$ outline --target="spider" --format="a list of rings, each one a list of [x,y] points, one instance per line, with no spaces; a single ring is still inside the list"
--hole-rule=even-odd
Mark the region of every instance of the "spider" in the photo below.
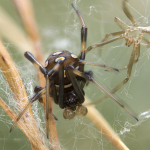
[[[127,69],[127,77],[110,92],[114,93],[118,90],[126,83],[127,83],[131,75],[133,65],[138,62],[140,54],[140,44],[145,46],[146,47],[150,47],[150,43],[144,36],[144,34],[149,34],[150,36],[150,27],[138,27],[138,26],[133,17],[130,13],[126,5],[127,0],[123,0],[122,5],[123,10],[125,14],[132,23],[133,26],[129,26],[122,21],[122,20],[117,17],[115,17],[115,20],[117,24],[121,27],[122,31],[114,32],[115,33],[106,34],[106,35],[102,41],[101,43],[90,46],[87,48],[86,53],[90,51],[91,49],[99,47],[107,44],[117,40],[125,38],[126,42],[126,46],[130,47],[133,43],[133,47],[130,58],[128,65],[118,70],[123,70]],[[116,36],[108,41],[107,39],[112,36]],[[147,44],[141,42],[142,40],[146,42]],[[124,26],[127,29],[125,30],[124,31]]]
[[[82,25],[81,32],[81,52],[79,57],[75,56],[74,54],[70,52],[65,50],[56,52],[50,55],[45,62],[45,67],[42,66],[35,58],[30,52],[25,52],[25,57],[32,63],[42,72],[45,77],[46,81],[46,85],[44,88],[37,86],[35,88],[35,94],[30,100],[26,107],[24,109],[20,114],[12,126],[10,130],[10,133],[14,127],[19,120],[32,103],[42,97],[42,95],[46,93],[46,128],[47,138],[49,138],[48,135],[49,129],[48,125],[49,119],[49,113],[56,121],[57,119],[52,113],[49,109],[49,96],[52,97],[55,103],[58,104],[61,109],[64,109],[63,115],[65,119],[69,120],[73,118],[75,115],[80,116],[84,116],[86,115],[88,111],[86,107],[81,104],[84,102],[84,91],[83,89],[88,82],[90,81],[92,82],[108,95],[108,96],[114,100],[122,107],[132,116],[136,119],[137,119],[133,114],[129,112],[127,108],[118,101],[113,95],[94,80],[92,71],[84,71],[84,65],[92,65],[106,68],[111,70],[118,71],[116,68],[114,68],[104,65],[91,62],[85,61],[85,55],[87,35],[87,28],[83,19],[79,11],[73,3],[72,6],[76,12],[80,20]]]

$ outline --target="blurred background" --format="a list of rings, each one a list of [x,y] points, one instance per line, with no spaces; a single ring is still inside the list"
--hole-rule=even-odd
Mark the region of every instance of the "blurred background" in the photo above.
[[[100,42],[104,36],[108,33],[119,31],[121,30],[114,20],[114,17],[118,17],[126,23],[126,24],[131,25],[130,20],[125,15],[122,9],[122,1],[114,0],[91,0],[93,1],[77,0],[72,1],[70,0],[41,0],[35,0],[33,4],[35,16],[42,41],[42,47],[45,60],[53,52],[61,50],[67,50],[72,52],[77,55],[80,53],[80,34],[81,24],[79,19],[75,12],[71,7],[71,3],[74,3],[80,11],[88,28],[87,46]],[[134,65],[130,79],[115,95],[118,99],[121,102],[141,120],[137,122],[110,98],[108,98],[95,106],[97,109],[104,117],[116,133],[127,146],[131,150],[150,150],[150,129],[149,131],[150,121],[149,117],[150,109],[150,102],[149,98],[150,94],[149,66],[150,62],[149,57],[149,49],[141,45],[141,52],[139,62]],[[100,131],[85,117],[82,118],[76,117],[72,120],[68,121],[63,118],[63,111],[58,106],[54,104],[54,113],[58,120],[56,123],[61,147],[64,150],[82,150],[84,149],[89,150],[93,149],[98,150],[115,150],[110,141],[108,141]],[[130,47],[125,47],[125,40],[124,39],[105,45],[101,52],[99,48],[91,50],[87,55],[85,60],[108,65],[117,68],[121,68],[127,65],[129,61],[133,45]],[[25,85],[29,98],[33,97],[33,89],[38,84],[36,71],[33,65],[24,58],[23,53],[20,53],[14,43],[10,41],[0,33],[0,36],[5,46],[13,59]],[[10,135],[9,130],[13,123],[0,107],[0,150],[7,150],[13,149],[20,150],[31,150],[29,141],[23,133],[16,126]],[[86,66],[84,70],[92,70],[96,81],[105,87],[110,90],[120,83],[126,76],[127,71],[126,70],[118,72],[106,72],[105,69],[92,66]],[[128,3],[128,8],[139,26],[150,26],[150,1],[146,0],[130,0]],[[14,99],[1,72],[0,77],[0,95],[11,108],[19,115]],[[0,0],[0,9],[2,9],[24,30],[16,9],[10,0]],[[105,95],[103,92],[91,83],[85,88],[85,94],[91,101],[95,101]],[[32,107],[40,129],[44,132],[45,128],[44,112],[41,106],[37,101],[32,106]],[[145,36],[149,40],[150,40],[150,36]]]

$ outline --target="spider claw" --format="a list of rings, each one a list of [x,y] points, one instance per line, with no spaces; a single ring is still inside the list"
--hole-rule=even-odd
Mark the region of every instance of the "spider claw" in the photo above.
[[[114,68],[115,71],[119,72],[119,69]]]
[[[14,123],[11,127],[9,131],[11,134],[11,132],[14,128],[16,124],[16,122],[14,122]]]
[[[112,72],[112,70],[111,70],[105,70],[103,71]]]
[[[110,72],[115,71],[119,72],[119,69],[114,68],[113,70],[105,70],[103,71],[107,71]]]
[[[47,139],[49,139],[49,135],[47,133]]]
[[[51,116],[57,121],[58,121],[57,117],[53,114],[51,112]]]
[[[134,118],[138,121],[140,120],[136,117]]]
[[[13,130],[12,126],[9,131],[11,134],[12,129]]]

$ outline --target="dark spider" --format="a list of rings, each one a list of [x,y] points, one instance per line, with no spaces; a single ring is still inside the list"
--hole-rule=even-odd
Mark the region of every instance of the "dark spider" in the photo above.
[[[112,94],[112,93],[108,91],[95,81],[92,76],[93,75],[92,71],[84,71],[84,65],[87,64],[102,67],[113,70],[118,71],[118,69],[117,69],[100,64],[84,61],[85,59],[86,44],[87,36],[87,28],[81,15],[74,4],[72,4],[72,6],[76,12],[79,17],[82,24],[81,33],[81,53],[79,57],[75,56],[75,55],[68,51],[62,51],[56,52],[49,56],[46,61],[45,63],[45,67],[42,66],[34,57],[30,52],[25,52],[25,57],[37,67],[44,74],[46,81],[46,85],[44,88],[37,86],[35,88],[35,93],[37,93],[33,96],[28,104],[16,120],[10,130],[10,133],[14,127],[19,120],[32,103],[38,99],[39,99],[43,96],[42,95],[46,93],[46,126],[47,138],[48,136],[48,130],[49,114],[52,115],[57,121],[57,119],[52,113],[49,109],[49,96],[53,98],[54,102],[60,106],[60,108],[65,109],[63,113],[64,118],[69,120],[73,118],[75,115],[80,116],[84,116],[86,115],[88,111],[86,107],[81,104],[84,102],[84,91],[83,89],[86,84],[90,81],[94,83],[96,85],[110,97],[114,100],[122,107],[132,116],[136,119],[137,119],[134,115],[127,110]]]

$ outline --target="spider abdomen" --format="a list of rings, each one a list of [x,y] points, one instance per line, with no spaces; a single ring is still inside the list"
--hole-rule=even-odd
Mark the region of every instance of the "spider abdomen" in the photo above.
[[[73,109],[73,111],[78,104],[79,104],[78,97],[74,92],[75,91],[70,91],[72,92],[67,92],[65,95],[65,99],[64,100],[65,106]]]
[[[45,62],[45,68],[48,70],[52,69],[57,63],[59,60],[63,60],[64,62],[64,70],[66,70],[68,66],[72,65],[78,60],[76,55],[75,55],[72,53],[68,51],[60,51],[56,52],[50,55]]]

